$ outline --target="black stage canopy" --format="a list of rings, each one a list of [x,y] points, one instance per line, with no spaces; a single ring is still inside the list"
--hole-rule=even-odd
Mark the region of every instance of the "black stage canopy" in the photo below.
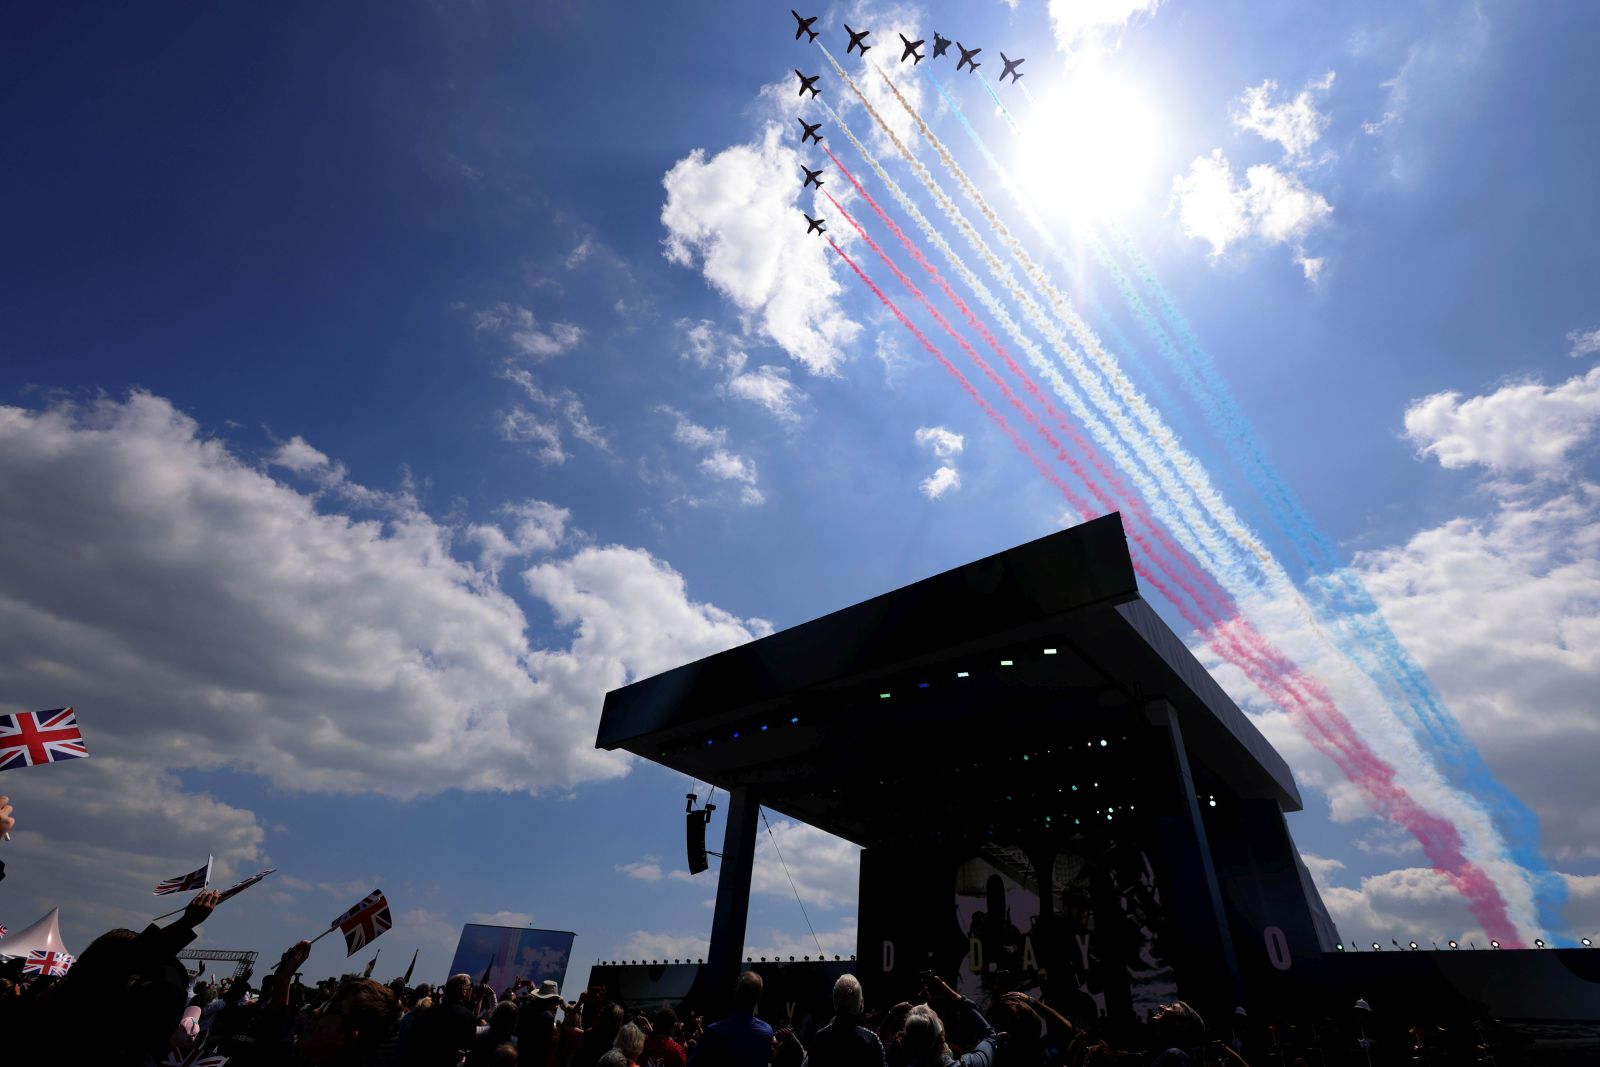
[[[992,792],[1048,764],[1052,781],[1114,779],[1144,759],[1127,737],[1145,724],[1143,708],[1163,699],[1175,710],[1199,792],[1273,801],[1284,811],[1300,810],[1300,797],[1287,765],[1140,594],[1118,514],[1114,513],[977,561],[739,647],[612,691],[606,698],[596,746],[626,750],[730,791],[752,786],[766,806],[860,844],[871,845],[902,836],[918,823],[957,821],[973,789]]]

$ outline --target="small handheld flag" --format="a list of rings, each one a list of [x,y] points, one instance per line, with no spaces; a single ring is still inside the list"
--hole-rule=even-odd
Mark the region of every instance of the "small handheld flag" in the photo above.
[[[164,880],[158,883],[154,890],[154,895],[166,895],[204,888],[208,885],[212,863],[212,857],[208,856],[207,864],[193,872]]]
[[[366,898],[333,921],[330,930],[337,927],[344,935],[347,946],[347,956],[352,955],[392,927],[392,919],[387,901],[381,890],[374,890]]]
[[[239,881],[221,893],[218,903],[225,901],[259,882],[269,875],[275,872],[276,868],[267,868]]]
[[[23,712],[0,715],[0,771],[89,756],[77,724],[74,709],[69,707],[37,712]]]
[[[74,957],[70,954],[48,950],[32,950],[23,965],[21,973],[60,977],[65,975],[74,961]]]

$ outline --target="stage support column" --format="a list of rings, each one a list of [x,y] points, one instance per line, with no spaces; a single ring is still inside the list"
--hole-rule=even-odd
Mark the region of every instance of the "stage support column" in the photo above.
[[[730,792],[714,915],[706,963],[696,982],[718,1017],[729,1008],[735,980],[741,972],[756,839],[761,818],[759,798],[753,789],[745,787]]]
[[[1145,705],[1147,719],[1165,742],[1166,774],[1157,777],[1166,782],[1156,799],[1157,820],[1169,879],[1163,894],[1170,927],[1169,940],[1174,946],[1180,996],[1189,1001],[1207,1018],[1227,1019],[1235,1006],[1244,1006],[1244,989],[1176,710],[1170,702],[1160,698]]]

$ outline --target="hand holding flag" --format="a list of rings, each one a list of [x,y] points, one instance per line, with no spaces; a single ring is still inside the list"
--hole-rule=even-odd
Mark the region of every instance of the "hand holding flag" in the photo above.
[[[213,859],[209,855],[206,864],[197,870],[159,882],[155,888],[154,895],[166,895],[203,888],[208,886]]]
[[[347,946],[347,958],[392,927],[392,919],[387,901],[381,890],[374,890],[371,894],[333,921],[329,929],[315,938],[313,943],[337,928],[344,934]]]

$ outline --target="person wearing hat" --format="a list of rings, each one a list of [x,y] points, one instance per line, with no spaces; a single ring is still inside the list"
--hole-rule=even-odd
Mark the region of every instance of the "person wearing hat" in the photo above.
[[[540,985],[521,1000],[516,1026],[516,1031],[519,1063],[535,1067],[545,1067],[553,1040],[557,1010],[565,1006],[555,980],[543,980]]]

